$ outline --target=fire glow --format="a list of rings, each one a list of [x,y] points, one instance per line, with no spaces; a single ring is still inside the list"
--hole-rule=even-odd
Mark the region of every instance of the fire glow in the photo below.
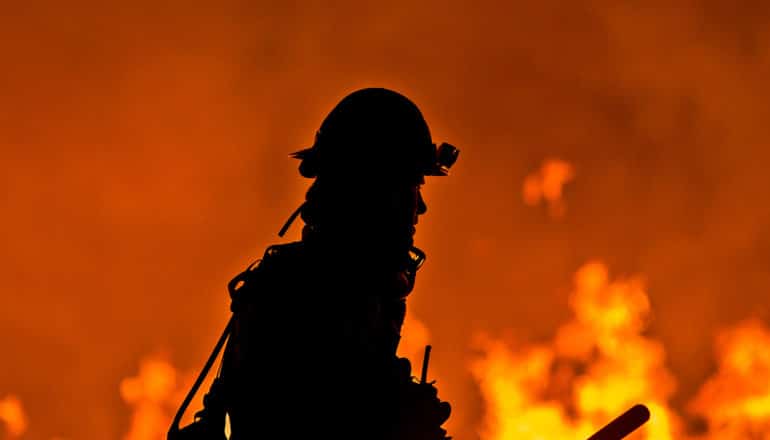
[[[429,255],[409,304],[409,313],[424,323],[434,349],[429,372],[442,397],[454,404],[448,430],[457,440],[478,440],[477,430],[494,435],[493,396],[479,392],[479,362],[489,359],[513,360],[526,360],[527,347],[545,347],[553,364],[568,372],[557,328],[580,319],[567,300],[574,272],[594,258],[604,262],[610,284],[636,273],[646,280],[648,325],[634,338],[658,343],[666,357],[658,369],[670,372],[678,385],[665,402],[680,422],[681,436],[766,436],[766,340],[770,283],[770,208],[763,190],[770,187],[768,112],[770,63],[770,2],[682,1],[395,2],[389,9],[347,0],[332,8],[283,2],[147,2],[44,2],[9,2],[1,19],[6,67],[2,74],[0,194],[0,337],[6,361],[0,368],[0,399],[15,395],[28,422],[20,438],[82,440],[119,439],[133,430],[131,414],[153,400],[120,393],[122,379],[141,376],[141,363],[159,350],[167,353],[181,390],[186,372],[197,373],[229,313],[225,283],[277,240],[275,234],[308,188],[287,154],[310,144],[322,118],[339,98],[356,87],[387,86],[410,96],[423,110],[436,141],[454,142],[464,153],[448,179],[428,179],[424,188],[428,211],[419,223],[416,243]],[[552,426],[600,425],[618,413],[581,423],[576,392],[585,384],[554,374],[541,394],[522,397],[522,410],[547,403],[563,411]],[[559,186],[564,210],[556,223],[545,190],[545,179],[541,165],[548,159],[568,160],[573,178]],[[170,397],[159,405],[169,416],[182,399]],[[488,346],[470,343],[475,332],[486,332]],[[418,371],[423,343],[416,343],[413,365]],[[11,435],[7,422],[1,421],[0,439]],[[516,342],[502,338],[506,331],[521,336]],[[521,187],[531,174],[529,196]]]
[[[140,360],[139,369],[136,375],[126,378],[120,383],[119,390],[122,400],[129,408],[131,413],[128,432],[123,435],[123,440],[158,440],[164,438],[177,408],[195,378],[195,373],[181,374],[164,356],[150,355]],[[404,324],[404,340],[399,346],[399,355],[410,359],[414,369],[419,367],[418,363],[430,336],[427,327],[417,318],[408,314]],[[183,424],[190,423],[194,412],[201,409],[202,397],[198,395],[185,417]],[[7,413],[10,421],[19,420],[17,413],[8,411],[9,406],[0,401],[0,420]],[[208,378],[199,394],[204,393],[212,378]],[[15,430],[10,433],[19,432],[18,422],[14,425]]]
[[[8,395],[0,400],[0,422],[5,425],[9,438],[18,438],[27,431],[28,420],[21,402],[19,398],[13,395]]]
[[[167,430],[170,425],[175,407],[181,400],[188,381],[182,381],[178,372],[168,361],[159,356],[149,356],[140,362],[139,370],[137,375],[123,380],[120,384],[119,391],[124,402],[130,406],[132,410],[128,432],[123,436],[123,440],[148,440],[165,438]]]
[[[669,406],[669,400],[676,387],[676,379],[666,366],[664,345],[644,335],[652,310],[642,278],[611,279],[606,264],[590,261],[576,272],[569,306],[574,316],[559,327],[550,341],[544,343],[512,342],[481,334],[476,342],[480,355],[468,366],[484,398],[486,413],[478,434],[482,440],[540,440],[585,439],[607,422],[634,404],[642,403],[650,408],[653,417],[633,438],[652,440],[690,439],[709,440],[770,439],[770,330],[758,320],[747,320],[719,333],[714,347],[719,369],[704,384],[688,406],[688,414],[678,414]],[[137,376],[125,379],[120,386],[120,395],[132,409],[130,429],[123,440],[149,440],[163,438],[175,409],[193,376],[180,382],[176,368],[158,356],[142,360]],[[414,368],[424,346],[431,338],[423,322],[413,317],[406,320],[400,355],[409,357]],[[0,406],[4,420],[19,420],[18,401],[6,399]],[[17,436],[23,431],[23,424],[9,422]],[[687,420],[704,425],[699,429],[687,429]]]
[[[684,417],[674,412],[668,402],[676,386],[675,377],[665,366],[665,350],[660,342],[644,336],[651,311],[648,297],[641,279],[610,280],[606,266],[599,262],[590,262],[578,270],[570,303],[573,318],[559,328],[551,342],[539,344],[512,343],[481,336],[478,342],[482,355],[472,363],[471,370],[483,394],[487,410],[480,437],[485,440],[540,439],[586,439],[602,425],[635,403],[641,402],[651,408],[651,421],[641,429],[640,439],[657,440],[682,439],[769,439],[770,432],[770,330],[758,320],[747,320],[721,332],[716,341],[718,371],[704,384],[689,405],[687,417],[705,422],[704,427],[687,430],[683,423]]]
[[[523,198],[525,203],[530,206],[535,206],[543,202],[547,205],[549,214],[556,219],[564,216],[566,212],[566,205],[563,199],[563,187],[575,177],[575,173],[573,165],[563,160],[553,158],[545,160],[539,169],[526,177],[523,187]]]
[[[481,437],[490,440],[525,439],[572,439],[587,438],[604,424],[636,403],[642,403],[650,407],[653,417],[645,428],[648,439],[663,440],[673,438],[673,416],[666,403],[674,389],[674,379],[664,365],[665,355],[661,344],[643,336],[650,310],[649,300],[639,279],[610,281],[606,267],[598,262],[591,262],[579,269],[575,277],[575,287],[570,303],[574,317],[559,328],[553,340],[546,344],[517,344],[511,346],[500,340],[481,338],[479,344],[483,355],[472,363],[471,370],[485,398],[487,410]]]
[[[486,412],[477,433],[482,440],[538,440],[585,439],[613,418],[638,402],[646,405],[652,413],[650,421],[631,437],[642,440],[736,440],[749,438],[770,439],[770,331],[760,320],[747,320],[723,331],[717,337],[715,347],[718,369],[702,386],[687,408],[687,414],[679,414],[668,404],[677,386],[675,375],[666,367],[666,352],[662,343],[646,335],[653,309],[642,277],[612,279],[607,266],[598,260],[584,264],[575,274],[569,302],[572,318],[558,327],[551,341],[540,343],[500,340],[480,332],[475,342],[479,355],[468,366],[483,397]],[[143,359],[137,376],[124,379],[120,386],[120,395],[132,408],[131,425],[123,440],[149,440],[162,438],[173,415],[173,410],[192,380],[192,374],[180,385],[177,370],[167,361],[157,356]],[[574,177],[573,165],[563,160],[546,160],[540,170],[526,177],[523,189],[526,203],[532,206],[546,199],[552,217],[564,215],[563,186]],[[408,312],[398,355],[409,358],[414,369],[424,346],[430,342],[430,332],[422,321]]]

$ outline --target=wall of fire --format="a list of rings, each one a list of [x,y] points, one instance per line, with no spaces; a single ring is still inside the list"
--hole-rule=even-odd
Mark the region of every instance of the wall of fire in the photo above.
[[[770,98],[770,7],[766,2],[703,0],[612,2],[603,0],[520,2],[218,2],[42,2],[6,4],[0,20],[0,287],[0,436],[35,439],[160,439],[170,415],[227,318],[226,282],[278,238],[275,234],[308,185],[286,154],[309,144],[322,117],[345,93],[363,86],[387,86],[407,94],[422,107],[436,140],[452,142],[464,151],[450,178],[429,178],[424,191],[429,210],[420,223],[416,242],[429,254],[410,303],[404,351],[418,363],[421,344],[434,344],[431,374],[455,409],[448,428],[459,439],[580,438],[637,400],[650,404],[654,415],[642,438],[770,438],[770,271],[770,205],[767,201]]]

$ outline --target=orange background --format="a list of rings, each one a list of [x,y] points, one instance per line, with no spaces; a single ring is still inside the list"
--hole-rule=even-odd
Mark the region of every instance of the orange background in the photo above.
[[[478,393],[467,371],[472,335],[481,330],[512,333],[524,339],[546,338],[569,313],[566,305],[573,272],[590,258],[605,260],[615,273],[645,275],[654,312],[651,332],[664,342],[680,386],[673,404],[685,402],[713,370],[711,346],[715,329],[752,315],[769,321],[770,205],[766,201],[770,103],[770,4],[758,1],[684,1],[396,2],[159,2],[143,0],[131,2],[9,2],[0,17],[0,336],[0,394],[13,393],[23,401],[31,423],[25,438],[118,439],[127,430],[129,410],[117,393],[121,379],[135,374],[140,358],[162,351],[183,371],[198,369],[228,316],[227,281],[277,239],[275,233],[302,199],[307,184],[286,154],[310,143],[323,117],[342,96],[361,86],[386,86],[406,94],[422,108],[436,140],[455,143],[463,152],[449,179],[429,178],[424,190],[428,211],[418,227],[417,243],[429,256],[409,303],[411,312],[428,327],[434,349],[430,372],[455,408],[450,427],[456,438],[472,439],[482,410]],[[521,185],[546,157],[559,157],[575,165],[575,179],[565,190],[566,213],[560,221],[522,202]],[[300,228],[296,225],[287,235],[296,240]]]

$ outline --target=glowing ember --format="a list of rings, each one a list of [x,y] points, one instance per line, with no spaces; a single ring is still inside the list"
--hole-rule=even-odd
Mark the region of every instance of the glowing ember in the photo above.
[[[642,335],[645,329],[650,306],[643,284],[637,279],[610,281],[606,267],[600,263],[588,263],[577,272],[570,304],[575,316],[559,329],[554,340],[547,344],[515,346],[483,336],[478,341],[483,354],[473,362],[471,371],[479,385],[487,405],[482,437],[489,440],[526,439],[573,439],[586,438],[603,425],[636,403],[646,404],[652,412],[652,419],[641,431],[644,439],[659,440],[674,438],[678,431],[678,421],[666,404],[674,389],[674,380],[664,366],[665,354],[660,344]]]
[[[523,198],[526,204],[532,206],[537,206],[542,200],[547,203],[550,215],[557,218],[562,217],[566,211],[566,206],[562,198],[563,186],[574,178],[574,169],[572,165],[565,161],[558,159],[546,159],[538,171],[532,173],[526,177],[523,187]]]
[[[0,420],[6,427],[8,433],[11,438],[19,437],[26,431],[28,424],[27,418],[20,400],[16,396],[10,395],[0,400]]]

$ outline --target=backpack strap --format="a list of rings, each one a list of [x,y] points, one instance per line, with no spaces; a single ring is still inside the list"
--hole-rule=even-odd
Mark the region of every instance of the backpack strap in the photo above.
[[[232,315],[229,320],[223,332],[193,385],[183,401],[174,418],[167,436],[167,440],[172,440],[177,438],[180,431],[179,424],[185,412],[216,360],[221,350],[229,336],[232,330],[234,319],[234,315]]]
[[[235,318],[235,312],[238,308],[241,302],[242,292],[247,283],[252,277],[261,260],[256,260],[249,265],[246,269],[231,280],[228,284],[228,289],[231,299],[231,308],[232,314],[206,362],[194,383],[179,408],[173,420],[167,435],[167,440],[172,440],[179,439],[181,431],[179,425],[183,416],[215,362],[229,337],[233,329]],[[215,380],[215,382],[220,379],[221,369],[221,364]],[[206,405],[206,398],[204,398],[204,408]]]

